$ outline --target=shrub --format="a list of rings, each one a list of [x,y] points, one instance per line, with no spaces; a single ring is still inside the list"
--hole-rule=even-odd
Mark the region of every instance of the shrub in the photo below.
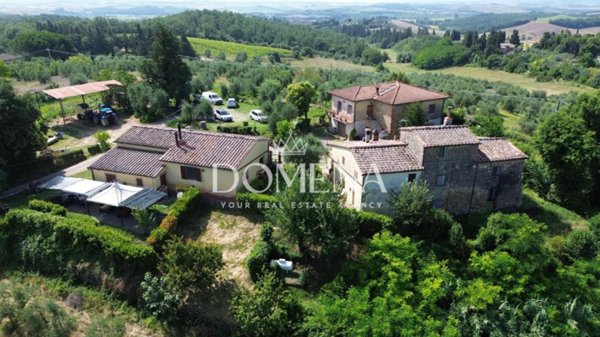
[[[266,241],[262,240],[258,240],[254,246],[252,250],[247,259],[247,263],[249,274],[253,282],[257,282],[267,269],[269,265],[272,256],[275,250],[272,244]]]
[[[172,204],[166,217],[162,221],[160,225],[152,231],[150,235],[146,240],[147,243],[154,245],[160,245],[164,244],[166,239],[176,230],[177,226],[184,222],[191,212],[200,201],[200,192],[198,188],[193,187],[186,190],[180,198]]]
[[[61,153],[54,156],[54,164],[60,166],[69,166],[80,162],[86,159],[84,152],[80,149],[81,150],[77,150]]]
[[[28,206],[30,209],[59,216],[66,216],[67,212],[66,208],[60,205],[51,202],[40,200],[33,199],[29,201]]]
[[[274,196],[266,194],[261,194],[245,192],[238,192],[237,195],[237,202],[243,205],[247,205],[247,208],[251,209],[259,213],[264,213],[267,208],[263,207],[267,204],[273,204],[277,203],[277,198]]]
[[[99,153],[103,152],[99,144],[95,144],[87,147],[88,153],[91,155],[99,154]]]
[[[563,250],[565,254],[573,260],[580,259],[592,259],[598,252],[598,246],[594,236],[591,232],[586,230],[580,231],[573,231],[565,238]]]
[[[85,216],[62,217],[27,209],[15,209],[8,212],[0,224],[0,246],[3,250],[1,256],[5,264],[14,264],[45,273],[67,275],[85,283],[100,285],[107,285],[105,276],[120,278],[124,286],[116,289],[124,295],[135,295],[128,286],[137,287],[139,276],[156,267],[156,254],[152,248],[136,239],[133,235],[121,230],[97,224],[95,219]],[[100,269],[104,275],[96,275]]]
[[[347,211],[351,212],[355,212],[357,224],[360,232],[360,235],[364,237],[370,237],[379,232],[383,229],[389,228],[393,225],[393,221],[391,217],[384,215],[372,212],[366,211],[359,211],[348,209]]]

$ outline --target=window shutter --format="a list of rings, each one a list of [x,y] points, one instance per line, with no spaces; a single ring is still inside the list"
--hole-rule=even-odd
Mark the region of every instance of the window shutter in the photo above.
[[[196,173],[197,173],[196,177],[197,181],[202,181],[202,173],[201,169],[197,168],[195,169],[197,170]]]
[[[183,179],[187,179],[187,171],[185,166],[182,166],[180,167],[181,171],[181,178]]]

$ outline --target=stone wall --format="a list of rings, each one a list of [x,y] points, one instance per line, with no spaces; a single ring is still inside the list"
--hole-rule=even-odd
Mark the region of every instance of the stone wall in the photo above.
[[[472,211],[479,212],[508,209],[519,207],[522,203],[522,189],[521,178],[524,164],[523,160],[516,160],[514,161],[506,161],[500,162],[479,164],[477,170],[477,178],[474,191],[472,203]],[[495,189],[495,198],[490,198],[491,189]]]

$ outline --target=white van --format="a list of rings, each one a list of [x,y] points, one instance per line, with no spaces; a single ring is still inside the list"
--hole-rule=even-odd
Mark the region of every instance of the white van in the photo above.
[[[223,101],[221,97],[217,94],[213,92],[208,91],[202,93],[202,98],[207,100],[213,104],[220,105],[224,104],[223,103]]]

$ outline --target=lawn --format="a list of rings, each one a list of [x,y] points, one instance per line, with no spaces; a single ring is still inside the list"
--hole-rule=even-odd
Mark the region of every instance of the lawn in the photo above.
[[[531,189],[525,188],[523,191],[523,203],[521,210],[526,213],[531,217],[536,220],[546,224],[550,235],[563,235],[572,230],[580,230],[587,229],[588,225],[588,221],[576,213],[551,202],[544,200]]]
[[[204,55],[206,49],[211,49],[211,56],[214,57],[222,51],[228,59],[233,59],[237,53],[245,52],[250,60],[256,56],[261,57],[266,56],[271,53],[277,52],[282,56],[291,56],[292,54],[290,50],[278,48],[229,42],[191,37],[188,38],[195,51],[200,55]]]
[[[304,58],[300,60],[294,60],[289,63],[294,67],[303,69],[304,68],[319,68],[334,69],[351,70],[363,72],[374,72],[374,67],[370,66],[355,64],[349,61],[332,59],[319,57],[313,58]]]

